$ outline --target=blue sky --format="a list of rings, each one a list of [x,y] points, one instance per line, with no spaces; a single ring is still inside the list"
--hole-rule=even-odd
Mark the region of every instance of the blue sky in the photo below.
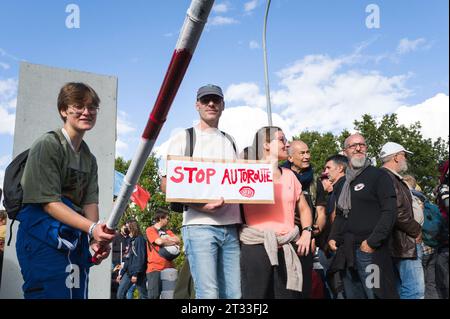
[[[431,138],[448,137],[449,21],[447,0],[346,1],[304,0],[273,0],[269,16],[267,39],[274,124],[280,125],[290,136],[308,129],[338,133],[344,128],[351,129],[353,121],[366,112],[378,117],[386,113],[398,112],[401,123],[422,122],[424,135]],[[118,99],[118,131],[117,154],[130,159],[133,155],[171,58],[190,0],[149,0],[110,1],[102,0],[46,1],[0,0],[0,182],[7,164],[11,159],[15,109],[20,61],[115,76],[119,78]],[[227,108],[219,127],[234,135],[240,148],[248,144],[254,131],[266,123],[262,39],[262,29],[266,0],[216,0],[210,18],[156,145],[162,154],[165,143],[176,129],[192,126],[197,117],[194,106],[196,88],[207,83],[216,83],[224,89]],[[68,29],[65,24],[68,14],[65,7],[74,3],[80,8],[80,29]],[[368,28],[366,6],[376,4],[380,11],[380,28]]]

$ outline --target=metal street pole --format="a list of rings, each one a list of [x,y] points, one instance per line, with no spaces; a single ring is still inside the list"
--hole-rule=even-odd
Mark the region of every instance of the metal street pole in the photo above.
[[[266,37],[266,33],[267,21],[271,0],[268,0],[267,5],[264,21],[263,36],[263,41],[264,61],[265,81],[266,101],[267,107],[268,125],[272,127],[272,116],[271,109],[270,90],[269,84],[268,67],[267,56]]]

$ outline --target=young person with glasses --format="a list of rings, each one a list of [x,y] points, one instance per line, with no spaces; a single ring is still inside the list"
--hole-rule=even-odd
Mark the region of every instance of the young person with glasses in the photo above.
[[[97,161],[83,140],[84,134],[95,126],[100,100],[96,92],[85,83],[68,83],[60,89],[57,105],[59,114],[64,123],[63,127],[40,137],[31,146],[21,182],[23,190],[23,206],[17,217],[20,223],[17,235],[16,250],[24,281],[23,290],[25,299],[88,299],[88,273],[91,266],[89,246],[96,252],[102,246],[108,248],[99,257],[100,262],[109,255],[109,245],[115,236],[106,232],[106,224],[99,222]]]

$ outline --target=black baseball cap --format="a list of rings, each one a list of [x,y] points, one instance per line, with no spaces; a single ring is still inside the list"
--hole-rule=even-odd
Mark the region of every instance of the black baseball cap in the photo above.
[[[220,96],[223,100],[224,96],[222,90],[219,86],[209,84],[199,88],[197,92],[197,100],[207,95],[215,95]]]

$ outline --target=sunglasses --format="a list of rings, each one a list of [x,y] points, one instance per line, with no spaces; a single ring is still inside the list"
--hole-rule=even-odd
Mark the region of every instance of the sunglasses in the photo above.
[[[215,95],[207,95],[202,97],[198,100],[201,104],[206,105],[211,101],[215,104],[218,104],[223,101],[222,97]]]

